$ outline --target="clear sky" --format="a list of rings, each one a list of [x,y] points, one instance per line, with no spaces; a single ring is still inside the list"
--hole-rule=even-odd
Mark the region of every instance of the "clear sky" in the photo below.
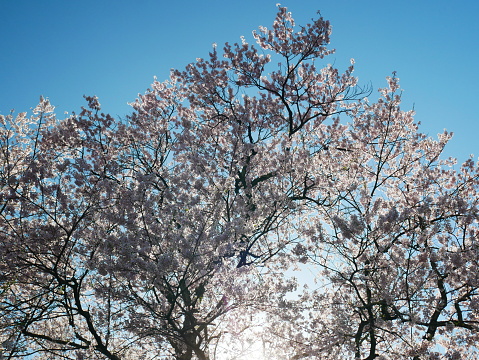
[[[180,68],[199,57],[206,57],[213,43],[236,42],[242,34],[252,41],[250,32],[260,25],[270,27],[276,13],[275,5],[278,1],[292,12],[298,24],[304,24],[321,11],[322,16],[331,21],[333,28],[331,47],[338,51],[326,60],[344,69],[351,57],[356,59],[356,74],[362,84],[371,84],[375,89],[385,86],[385,77],[397,70],[404,92],[404,110],[414,106],[423,131],[432,136],[446,128],[456,134],[445,154],[464,160],[472,153],[479,157],[479,93],[479,0],[400,0],[394,1],[358,0],[199,0],[0,0],[0,114],[7,114],[13,107],[16,112],[28,111],[37,104],[40,94],[48,97],[57,108],[57,114],[79,110],[84,103],[82,95],[98,95],[104,111],[121,117],[129,112],[128,102],[147,89],[156,75],[160,81],[167,78],[171,68]],[[370,98],[376,99],[376,91]]]

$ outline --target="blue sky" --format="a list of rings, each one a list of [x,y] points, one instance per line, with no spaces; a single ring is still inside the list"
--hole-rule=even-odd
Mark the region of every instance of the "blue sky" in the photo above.
[[[278,1],[292,12],[298,24],[304,24],[321,11],[322,16],[331,21],[333,28],[331,47],[338,51],[325,61],[344,68],[351,57],[356,59],[356,74],[362,84],[370,84],[376,89],[385,85],[384,77],[397,70],[404,92],[404,109],[414,106],[423,131],[433,136],[445,128],[456,133],[445,154],[464,160],[472,153],[479,156],[479,123],[477,90],[479,83],[479,0],[356,1],[350,0],[240,0],[169,1],[157,0],[0,0],[0,114],[7,114],[13,107],[16,112],[28,111],[37,104],[40,94],[50,98],[60,116],[65,111],[78,111],[84,103],[82,95],[98,95],[105,111],[122,117],[129,112],[128,102],[147,89],[155,76],[160,80],[167,79],[170,68],[180,68],[199,57],[206,57],[213,43],[236,42],[242,34],[251,40],[250,32],[260,25],[270,26],[276,13],[275,5]],[[370,98],[376,98],[376,91]]]

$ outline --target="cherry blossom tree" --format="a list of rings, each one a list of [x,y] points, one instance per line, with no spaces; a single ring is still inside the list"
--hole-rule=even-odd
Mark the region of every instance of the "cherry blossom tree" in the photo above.
[[[477,167],[471,159],[456,170],[454,159],[441,159],[441,153],[451,134],[443,133],[436,141],[419,132],[411,111],[401,111],[399,85],[395,74],[377,102],[366,99],[371,90],[358,87],[352,65],[342,73],[330,64],[317,65],[334,51],[328,48],[331,25],[321,17],[298,29],[287,9],[281,6],[271,29],[262,27],[252,35],[257,43],[226,44],[220,52],[215,44],[207,59],[199,59],[182,70],[173,70],[168,81],[156,82],[132,104],[132,113],[123,121],[102,113],[97,97],[86,97],[87,105],[77,114],[58,120],[48,100],[43,97],[30,118],[23,114],[1,116],[0,240],[0,338],[5,358],[74,359],[238,359],[250,338],[260,339],[267,359],[378,359],[464,358],[474,356],[477,331]],[[313,272],[315,281],[303,287],[291,275],[296,268]]]
[[[389,87],[380,90],[382,97],[374,105],[365,101],[350,123],[341,129],[328,129],[329,137],[340,140],[347,152],[329,150],[316,155],[318,164],[314,182],[323,184],[334,200],[324,204],[314,204],[314,212],[308,214],[308,224],[297,229],[303,240],[293,251],[298,260],[316,269],[316,287],[311,285],[295,299],[286,299],[271,314],[271,331],[286,339],[290,347],[287,358],[424,359],[472,359],[478,357],[477,340],[479,322],[477,310],[478,262],[477,242],[478,220],[478,168],[471,159],[455,170],[455,159],[440,160],[440,154],[452,134],[445,132],[435,140],[419,132],[411,111],[400,110],[400,92],[397,77],[388,78]]]

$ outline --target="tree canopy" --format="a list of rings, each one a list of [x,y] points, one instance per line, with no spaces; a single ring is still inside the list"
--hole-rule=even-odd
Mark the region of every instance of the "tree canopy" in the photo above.
[[[167,82],[156,81],[131,104],[132,112],[124,120],[102,113],[98,98],[86,95],[87,105],[78,113],[59,120],[47,98],[42,98],[30,117],[25,113],[0,116],[0,332],[3,359],[172,359],[185,360],[242,359],[258,347],[266,359],[476,359],[479,324],[478,168],[472,158],[461,165],[440,155],[452,134],[445,132],[434,139],[420,132],[412,111],[401,110],[401,92],[396,74],[390,76],[377,101],[370,101],[371,88],[360,87],[353,74],[354,60],[343,72],[328,63],[331,26],[320,16],[304,26],[296,27],[290,12],[280,5],[273,26],[253,32],[255,43],[226,44],[220,52],[215,44],[207,59],[199,59],[182,70],[173,70]],[[312,278],[295,278],[301,271]]]

